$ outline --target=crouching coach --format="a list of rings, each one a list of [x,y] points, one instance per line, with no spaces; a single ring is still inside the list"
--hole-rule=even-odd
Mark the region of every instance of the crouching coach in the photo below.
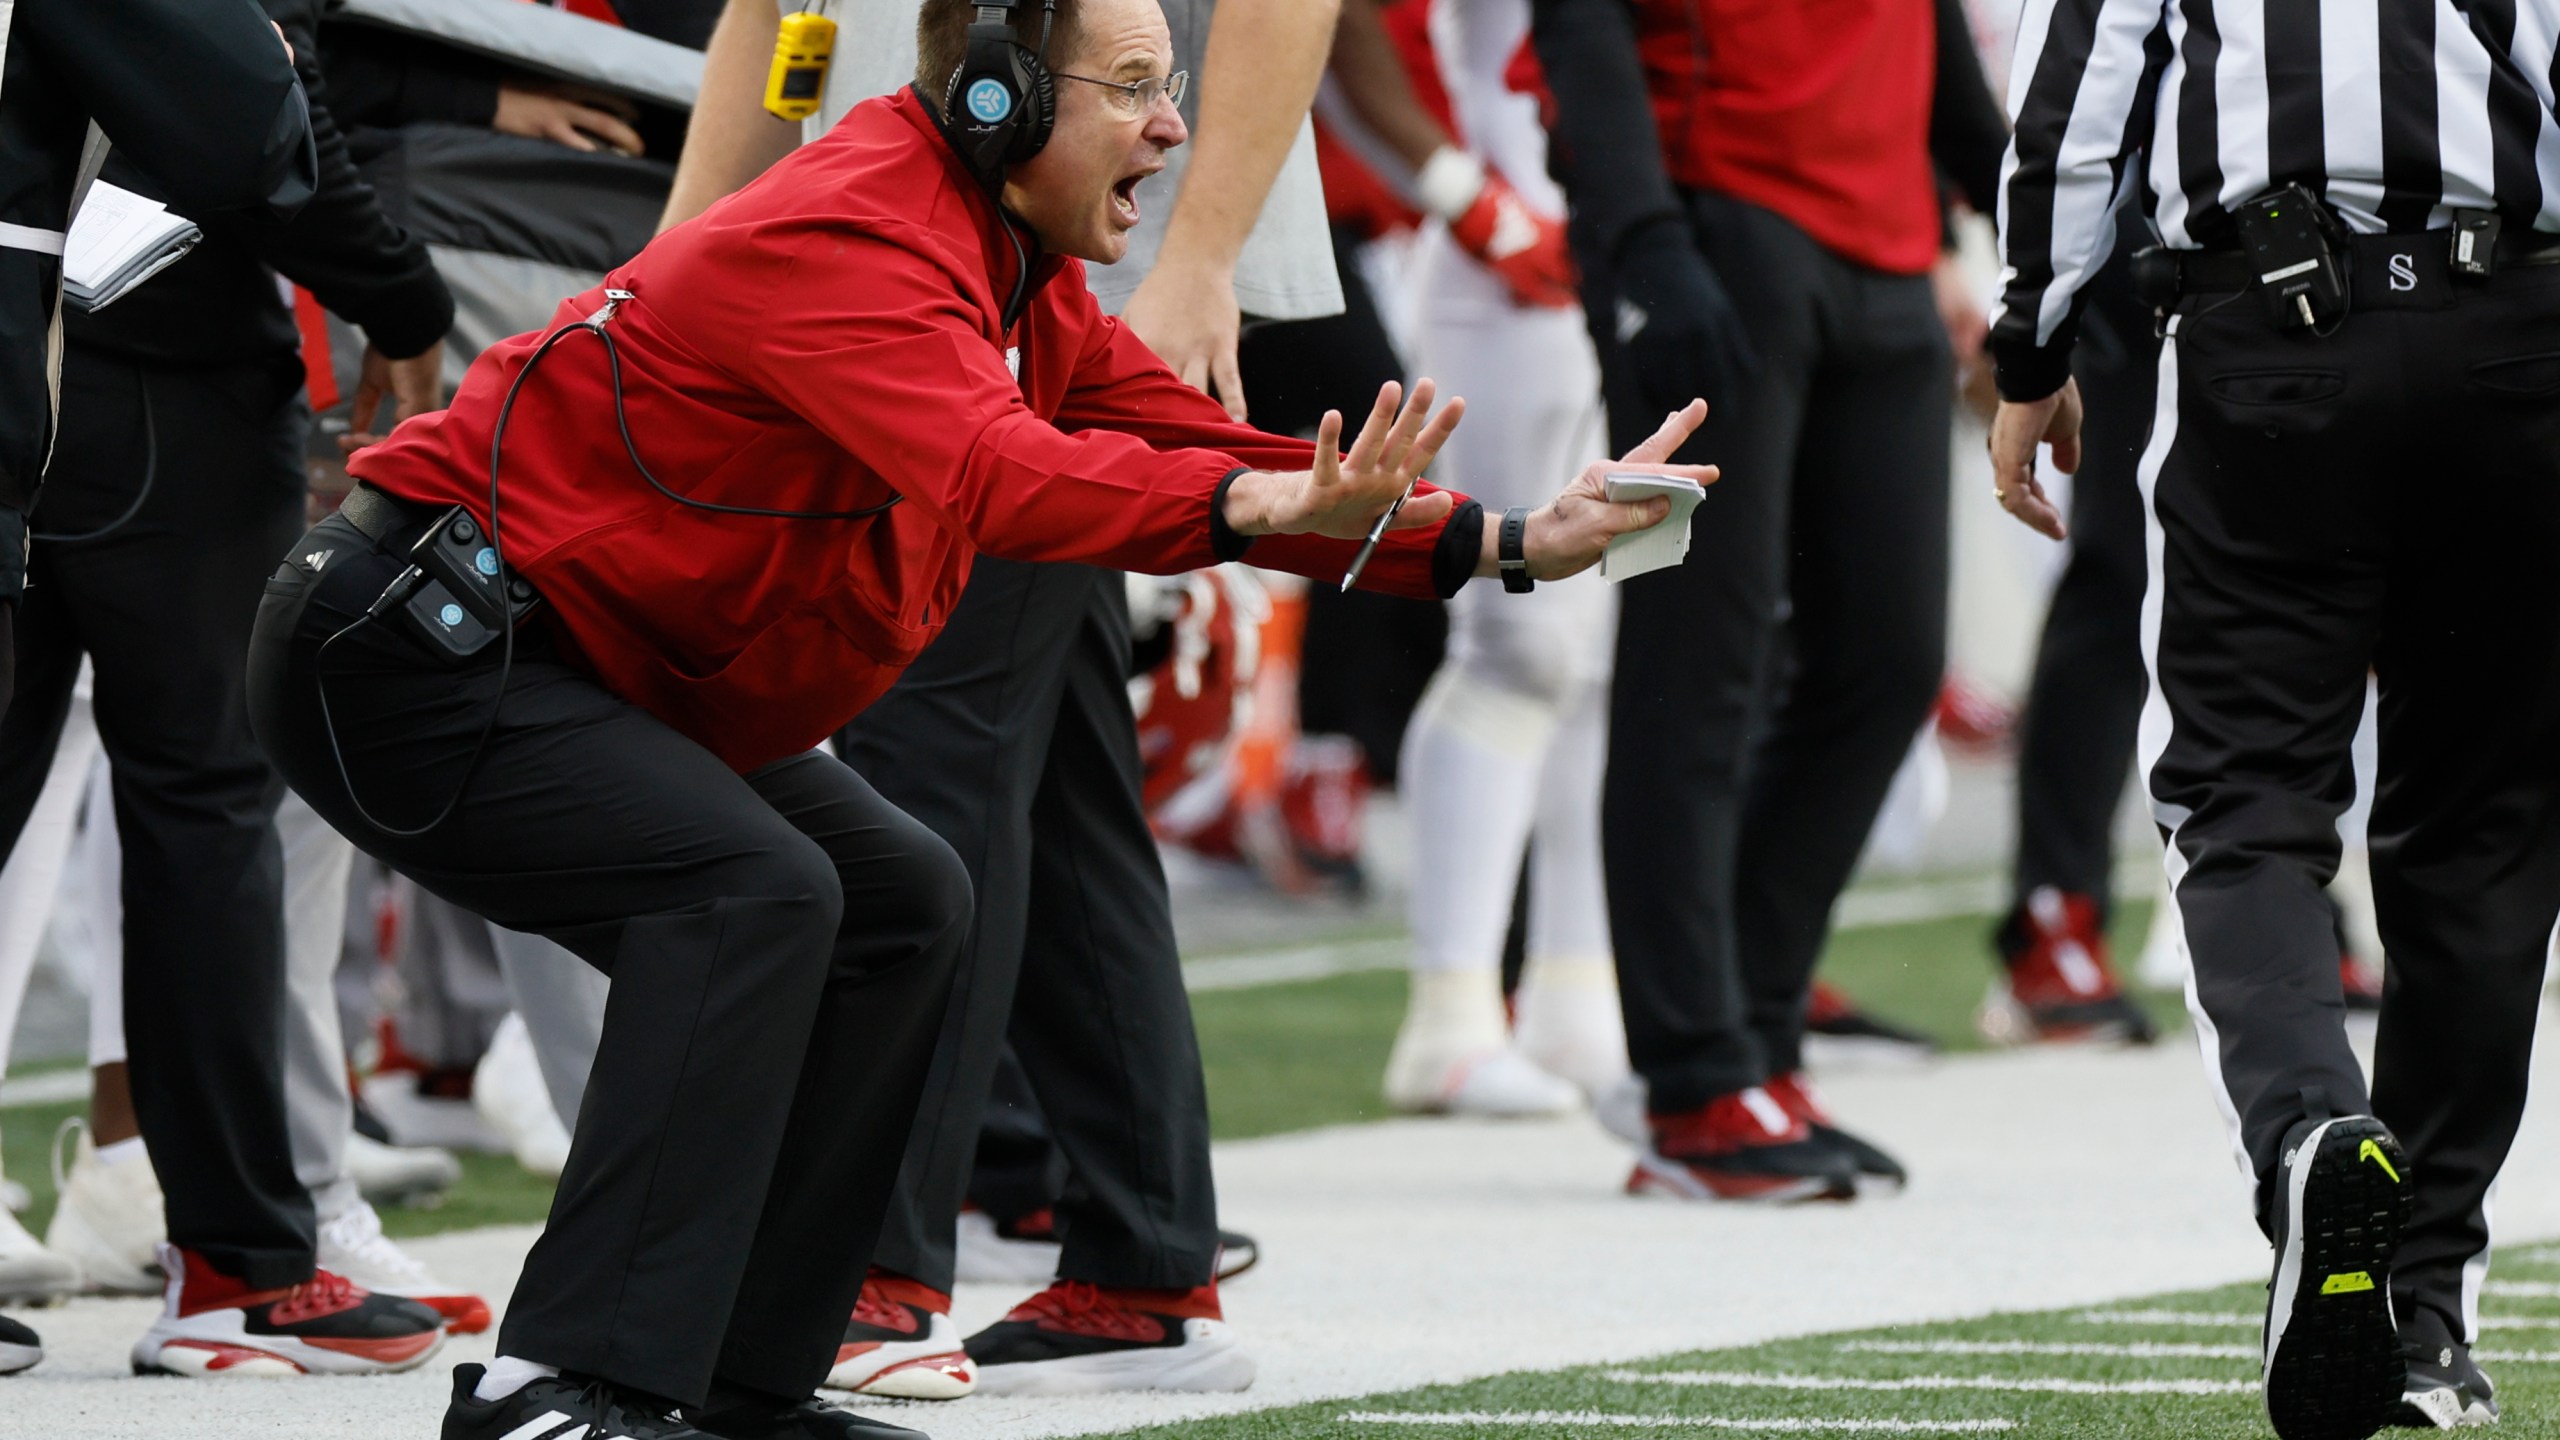
[[[491,1365],[459,1368],[445,1440],[576,1430],[593,1437],[809,1437],[859,1434],[868,1423],[809,1401],[855,1299],[916,1103],[971,903],[958,858],[816,745],[889,687],[948,617],[977,553],[1172,573],[1241,557],[1337,582],[1372,525],[1415,486],[1361,575],[1366,587],[1428,597],[1503,569],[1513,587],[1577,572],[1662,510],[1606,503],[1597,464],[1541,509],[1492,519],[1462,497],[1414,483],[1463,409],[1387,389],[1345,454],[1332,416],[1312,447],[1241,428],[1095,307],[1077,266],[1118,260],[1140,218],[1132,192],[1186,134],[1170,100],[1170,41],[1154,0],[1085,0],[1037,12],[981,7],[959,70],[873,103],[560,309],[554,330],[496,345],[475,364],[449,411],[416,419],[354,459],[350,501],[297,544],[268,586],[251,667],[255,724],[285,776],[333,825],[429,889],[504,926],[550,936],[615,978],[602,1043],[549,1226],[531,1251]],[[1694,404],[1616,469],[1712,478],[1711,469],[1657,465],[1704,417]],[[1133,116],[1108,87],[1148,99]]]

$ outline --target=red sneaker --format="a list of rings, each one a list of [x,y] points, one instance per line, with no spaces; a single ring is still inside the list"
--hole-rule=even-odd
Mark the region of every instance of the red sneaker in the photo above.
[[[1055,1395],[1137,1390],[1232,1392],[1251,1386],[1256,1364],[1223,1319],[1215,1283],[1190,1290],[1111,1288],[1062,1279],[1015,1308],[1004,1320],[969,1338],[968,1352],[978,1365],[981,1388],[998,1395]]]
[[[2086,895],[2040,886],[2003,924],[1995,939],[2006,971],[2005,998],[1998,985],[1978,1021],[1986,1037],[2009,1042],[2109,1042],[2149,1045],[2158,1037],[2150,1018],[2122,991],[2113,974],[2095,900]]]
[[[2342,993],[2346,1009],[2352,1012],[2374,1013],[2381,1009],[2383,997],[2383,983],[2378,967],[2368,967],[2355,954],[2342,952],[2340,959]]]
[[[1857,1170],[1836,1146],[1815,1139],[1807,1122],[1789,1113],[1767,1089],[1756,1088],[1716,1097],[1693,1111],[1648,1115],[1652,1146],[1640,1155],[1626,1187],[1629,1194],[1778,1203],[1819,1199],[1847,1199],[1855,1195]]]
[[[198,1254],[163,1243],[158,1252],[167,1277],[165,1310],[131,1352],[134,1373],[202,1377],[222,1375],[379,1374],[413,1369],[434,1354],[444,1338],[444,1316],[414,1300],[372,1293],[327,1270],[316,1271],[311,1279],[290,1287],[256,1290],[216,1270]]]
[[[824,1386],[870,1395],[923,1400],[951,1400],[971,1394],[977,1386],[977,1373],[950,1317],[951,1296],[914,1280],[874,1266],[868,1272]]]

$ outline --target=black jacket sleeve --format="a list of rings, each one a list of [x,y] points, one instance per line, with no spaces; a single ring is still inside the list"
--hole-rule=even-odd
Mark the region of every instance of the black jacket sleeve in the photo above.
[[[1936,0],[1936,62],[1929,144],[1937,168],[1976,213],[1992,218],[1997,215],[1999,172],[2009,139],[2007,121],[1993,97],[1960,0]]]
[[[18,34],[40,46],[50,64],[118,150],[159,181],[171,201],[192,218],[217,211],[248,210],[281,219],[298,211],[316,190],[318,163],[302,89],[269,21],[249,0],[124,0],[111,5],[90,0],[21,0],[16,20]]]
[[[325,308],[363,329],[373,345],[392,358],[413,357],[441,339],[451,327],[455,305],[423,245],[388,217],[372,187],[360,175],[330,108],[328,87],[317,63],[316,4],[268,0],[296,47],[319,160],[318,193],[301,214],[288,223],[241,221],[243,238],[265,263],[312,293]]]
[[[1578,218],[1588,225],[1603,255],[1615,257],[1627,235],[1663,220],[1684,220],[1684,212],[1667,174],[1637,48],[1633,17],[1625,0],[1534,0],[1532,40],[1557,105],[1553,137],[1558,156],[1558,172],[1570,195]]]
[[[362,24],[330,23],[322,27],[323,63],[330,80],[333,112],[344,127],[394,128],[415,122],[439,122],[488,128],[494,122],[503,72],[501,65],[416,37]]]

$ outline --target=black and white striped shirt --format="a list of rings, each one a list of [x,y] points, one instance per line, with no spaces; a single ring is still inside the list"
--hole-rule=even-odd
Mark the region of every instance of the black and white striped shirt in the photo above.
[[[2000,227],[2004,274],[1992,341],[2003,394],[2022,399],[2049,394],[2066,376],[2076,296],[2110,251],[2112,207],[2122,187],[2135,184],[2163,244],[2184,249],[2235,245],[2234,206],[2276,185],[2298,182],[2323,195],[2356,232],[2406,232],[2446,226],[2452,209],[2495,208],[2508,228],[2560,231],[2560,0],[2025,0],[2008,94],[2015,135],[2002,174]]]

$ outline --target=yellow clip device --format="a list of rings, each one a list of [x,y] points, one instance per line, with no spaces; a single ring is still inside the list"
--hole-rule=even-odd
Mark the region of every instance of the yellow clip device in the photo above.
[[[781,21],[764,100],[765,108],[778,118],[799,121],[818,112],[838,26],[832,19],[804,11],[785,16]]]

